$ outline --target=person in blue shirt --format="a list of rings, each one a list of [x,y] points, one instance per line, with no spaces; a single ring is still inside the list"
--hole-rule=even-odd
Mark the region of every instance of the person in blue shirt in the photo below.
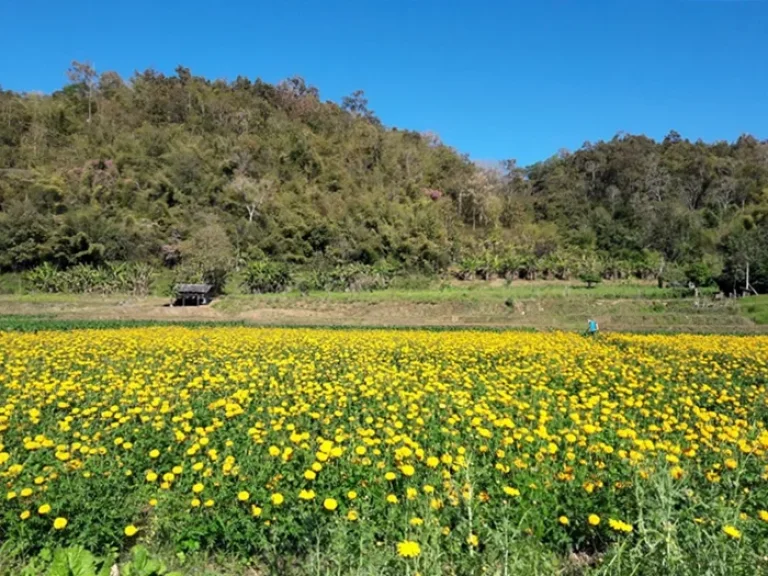
[[[596,335],[598,332],[598,324],[596,320],[590,319],[588,321],[587,334],[590,335]]]

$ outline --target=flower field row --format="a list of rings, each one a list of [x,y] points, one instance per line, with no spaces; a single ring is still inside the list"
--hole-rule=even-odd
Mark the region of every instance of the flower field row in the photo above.
[[[217,549],[242,558],[306,557],[319,548],[334,550],[338,558],[361,558],[376,551],[391,573],[469,573],[476,567],[494,568],[506,564],[516,543],[533,543],[560,559],[577,551],[591,567],[638,560],[691,567],[689,555],[707,545],[731,565],[756,565],[768,555],[768,337],[611,335],[596,339],[564,334],[161,327],[24,334],[0,333],[0,481],[3,487],[0,538],[26,549],[78,543],[94,549],[158,543],[182,550]],[[674,540],[677,557],[662,545]]]

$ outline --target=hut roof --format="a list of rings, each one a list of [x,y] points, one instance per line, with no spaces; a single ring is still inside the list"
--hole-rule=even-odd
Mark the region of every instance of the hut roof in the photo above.
[[[176,293],[199,294],[206,294],[212,289],[212,285],[206,284],[177,284],[174,289]]]

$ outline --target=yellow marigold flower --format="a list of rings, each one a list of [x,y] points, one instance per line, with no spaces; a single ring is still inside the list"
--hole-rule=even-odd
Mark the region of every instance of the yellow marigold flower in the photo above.
[[[338,506],[338,501],[333,498],[326,498],[323,503],[324,508],[329,511],[335,511]]]
[[[764,510],[760,510],[758,513],[759,518],[764,521],[767,522],[768,522],[768,511]]]
[[[299,498],[303,500],[310,500],[314,499],[315,495],[316,495],[314,491],[315,490],[310,490],[302,489],[299,494]]]
[[[349,500],[353,500],[356,499],[358,495],[356,491],[352,490],[351,490],[347,493],[347,497]]]
[[[153,498],[151,498],[148,503],[149,503],[149,505],[153,507],[157,506],[158,502],[157,499]]]
[[[198,494],[200,494],[204,489],[204,485],[201,483],[197,483],[193,485],[192,489],[193,493]]]
[[[281,449],[276,446],[273,445],[269,447],[268,451],[270,456],[275,457],[279,456],[281,453]]]
[[[435,468],[439,465],[439,461],[440,462],[438,458],[433,456],[429,456],[426,461],[426,465],[430,468]]]
[[[406,558],[414,558],[420,555],[421,551],[420,545],[414,541],[405,540],[398,543],[397,546],[397,551],[400,556]]]
[[[674,466],[674,467],[670,469],[670,476],[674,479],[678,480],[683,477],[684,473],[684,471],[681,467],[677,466]]]
[[[129,538],[135,536],[138,531],[137,527],[131,524],[127,526],[126,526],[124,530],[124,534]]]
[[[470,533],[466,540],[469,545],[475,547],[479,546],[479,540],[477,535],[473,533]]]
[[[412,526],[419,526],[423,525],[424,520],[418,517],[414,517],[410,519],[409,524]]]
[[[558,518],[558,522],[562,525],[565,526],[569,524],[569,520],[567,516],[563,515],[562,515]]]
[[[412,476],[415,472],[415,470],[413,466],[408,464],[404,464],[406,465],[401,466],[400,470],[404,476],[408,477]]]
[[[396,504],[398,503],[398,499],[396,495],[392,494],[388,494],[386,498],[386,501],[391,504]]]
[[[356,521],[359,519],[359,515],[357,511],[353,510],[350,510],[347,514],[347,520],[352,521]]]
[[[210,507],[214,506],[215,502],[213,499],[208,499],[203,503],[204,507]]]
[[[237,499],[242,502],[245,502],[249,500],[250,496],[250,494],[246,491],[240,491],[237,495]]]
[[[147,482],[154,482],[158,479],[158,475],[156,473],[152,471],[148,471],[145,477]]]
[[[41,515],[45,515],[51,512],[51,506],[48,504],[42,504],[38,509],[38,513]]]
[[[520,493],[519,489],[512,487],[508,486],[504,486],[503,488],[503,492],[507,495],[511,497],[516,497],[520,496],[521,493]]]
[[[271,501],[273,505],[277,506],[281,505],[284,501],[284,496],[280,493],[275,493],[271,495]]]
[[[590,514],[588,518],[588,522],[590,525],[595,526],[599,525],[601,520],[599,516],[595,514]]]
[[[31,512],[29,510],[25,510],[21,512],[19,516],[21,520],[25,520],[29,518],[31,516]]]
[[[157,459],[160,455],[160,451],[156,449],[154,449],[150,451],[149,456],[152,459]]]
[[[735,459],[731,458],[725,460],[724,464],[725,464],[726,468],[733,470],[733,469],[737,468],[738,464],[738,463]]]
[[[303,475],[305,479],[310,481],[315,479],[316,478],[316,474],[317,473],[312,470],[306,470]]]
[[[197,498],[193,498],[190,503],[190,506],[194,508],[200,507],[201,505],[201,501]]]
[[[385,479],[389,481],[393,481],[396,479],[396,475],[392,472],[390,471],[385,474]]]
[[[628,533],[633,531],[632,525],[616,519],[610,518],[609,521],[609,526],[614,530]]]
[[[32,495],[33,494],[33,490],[30,488],[25,488],[20,491],[20,496],[23,497],[28,497]]]
[[[61,517],[58,517],[54,520],[53,525],[54,529],[58,530],[62,530],[67,527],[68,521],[66,518]]]
[[[725,525],[723,528],[723,532],[728,536],[734,539],[740,539],[742,535],[741,531],[735,527],[731,525]]]
[[[262,512],[261,508],[255,505],[251,505],[251,512],[252,516],[257,517],[261,516]]]

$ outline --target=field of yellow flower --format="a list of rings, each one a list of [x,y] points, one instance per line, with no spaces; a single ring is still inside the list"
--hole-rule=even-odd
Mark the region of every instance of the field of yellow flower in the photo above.
[[[768,351],[767,337],[610,335],[595,339],[564,333],[524,333],[159,327],[0,334],[0,540],[24,550],[78,543],[95,550],[144,543],[185,551],[214,550],[258,561],[280,573],[279,559],[312,559],[347,571],[366,562],[383,574],[498,573],[533,548],[541,552],[543,571],[561,569],[575,553],[587,570],[615,571],[640,565],[655,573],[695,573],[717,561],[737,572],[768,571]]]

